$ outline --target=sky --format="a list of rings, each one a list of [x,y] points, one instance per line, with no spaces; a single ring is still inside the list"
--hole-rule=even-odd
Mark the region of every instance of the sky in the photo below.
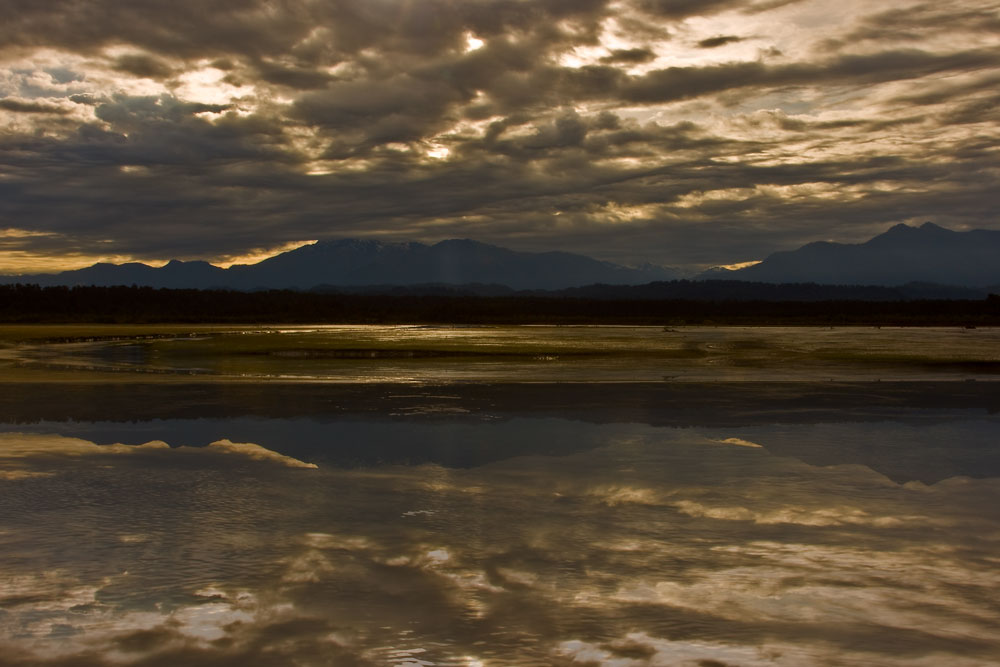
[[[954,229],[1000,229],[1000,1],[893,0],[518,0],[0,0],[0,274],[56,271],[103,261],[207,260],[223,266],[254,261],[310,241],[353,237],[428,242],[464,237],[525,251],[567,250],[625,264],[700,267],[748,262],[819,239],[860,243],[896,224],[932,222]]]

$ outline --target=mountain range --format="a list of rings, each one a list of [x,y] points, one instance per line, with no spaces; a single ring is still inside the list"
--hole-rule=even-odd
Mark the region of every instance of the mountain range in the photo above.
[[[120,265],[104,263],[62,273],[0,277],[0,282],[36,283],[42,285],[134,285],[171,288],[289,289],[310,289],[318,286],[353,287],[374,285],[469,284],[494,284],[516,289],[558,289],[596,283],[624,285],[674,279],[680,276],[678,271],[650,265],[640,268],[630,268],[567,252],[520,252],[470,240],[449,240],[430,245],[415,242],[391,243],[372,240],[347,239],[319,242],[279,254],[252,265],[235,265],[225,269],[200,261],[185,262],[173,260],[160,268],[134,262]]]
[[[520,252],[470,240],[447,240],[433,245],[344,239],[306,245],[250,265],[236,265],[224,269],[202,261],[171,261],[160,268],[138,263],[116,265],[104,263],[56,274],[0,276],[0,283],[30,283],[42,285],[134,285],[169,288],[279,289],[358,288],[373,286],[461,285],[502,286],[514,290],[560,290],[589,285],[638,285],[687,277],[679,270],[651,265],[631,268],[567,252]],[[900,224],[862,244],[814,242],[793,251],[776,252],[758,264],[737,270],[714,269],[691,278],[695,280],[717,280],[768,283],[814,283],[822,285],[859,285],[892,286],[921,283],[983,289],[1000,284],[1000,231],[982,230],[955,232],[927,222],[918,228]]]
[[[1000,231],[980,230],[956,232],[928,222],[918,227],[899,224],[866,242],[859,244],[844,244],[821,241],[808,244],[794,251],[776,252],[758,264],[734,271],[712,272],[701,277],[772,283],[801,283],[896,286],[916,282],[983,288],[1000,284]]]

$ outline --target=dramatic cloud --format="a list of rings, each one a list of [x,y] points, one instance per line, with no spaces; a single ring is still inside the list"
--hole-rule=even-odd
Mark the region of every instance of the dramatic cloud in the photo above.
[[[739,42],[743,41],[743,38],[732,35],[723,35],[704,39],[698,42],[698,46],[702,48],[714,48],[726,45],[727,44]]]
[[[528,250],[562,248],[626,263],[648,261],[670,265],[732,264],[815,240],[861,241],[897,223],[932,221],[958,229],[995,228],[998,128],[996,83],[1000,78],[1000,2],[960,0],[947,6],[912,0],[873,4],[848,0],[833,7],[818,0],[475,0],[323,0],[113,3],[109,0],[0,1],[0,195],[0,272],[49,270],[99,261],[197,259],[216,261],[285,247],[296,240],[354,236],[431,241],[462,236]]]
[[[117,444],[101,446],[81,439],[18,433],[2,433],[0,437],[0,443],[3,447],[0,457],[0,465],[34,457],[61,459],[88,456],[163,454],[170,446],[162,441],[152,441],[139,445],[127,445]],[[267,449],[253,443],[235,443],[227,439],[212,442],[204,448],[185,451],[187,455],[194,453],[211,455],[230,454],[261,462],[269,462],[293,468],[318,468],[315,464],[303,462]]]

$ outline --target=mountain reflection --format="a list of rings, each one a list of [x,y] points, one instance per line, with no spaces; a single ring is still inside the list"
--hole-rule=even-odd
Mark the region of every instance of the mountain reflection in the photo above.
[[[1000,478],[992,469],[998,421],[984,412],[915,411],[876,421],[787,423],[752,419],[742,426],[669,427],[623,421],[592,422],[512,412],[497,404],[494,412],[371,418],[350,415],[268,420],[256,417],[8,425],[0,436],[0,544],[0,664],[564,665],[828,665],[980,665],[1000,659],[997,548]],[[907,451],[915,476],[895,481],[852,458],[867,448],[873,461]],[[952,446],[959,452],[949,465],[979,466],[980,477],[934,475]],[[852,443],[846,460],[830,459],[834,443]]]
[[[470,468],[525,455],[563,456],[602,446],[610,436],[628,433],[656,438],[663,429],[691,429],[723,439],[744,437],[764,444],[772,454],[794,457],[815,465],[857,464],[867,466],[899,483],[915,480],[930,484],[953,476],[1000,477],[1000,450],[995,446],[1000,382],[773,383],[756,382],[700,384],[544,384],[406,386],[388,385],[78,384],[0,384],[0,430],[73,435],[102,444],[166,441],[172,445],[203,446],[223,440],[255,444],[298,460],[336,467],[436,464],[449,468]]]

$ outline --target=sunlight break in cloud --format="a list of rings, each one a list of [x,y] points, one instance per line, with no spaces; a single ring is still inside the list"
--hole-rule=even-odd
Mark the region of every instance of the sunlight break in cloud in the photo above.
[[[0,32],[0,226],[27,230],[16,255],[0,256],[0,273],[77,267],[84,258],[199,259],[224,263],[303,240],[353,236],[421,240],[471,237],[521,249],[563,249],[628,264],[730,266],[819,239],[855,242],[916,218],[960,229],[996,227],[997,82],[1000,77],[996,4],[989,0],[959,0],[946,6],[911,0],[860,2],[717,0],[703,3],[625,0],[454,3],[449,0],[409,0],[270,3],[252,0],[224,9],[189,0],[159,8],[94,0],[85,4],[31,3],[11,11]],[[608,211],[651,211],[650,215],[607,215]]]

